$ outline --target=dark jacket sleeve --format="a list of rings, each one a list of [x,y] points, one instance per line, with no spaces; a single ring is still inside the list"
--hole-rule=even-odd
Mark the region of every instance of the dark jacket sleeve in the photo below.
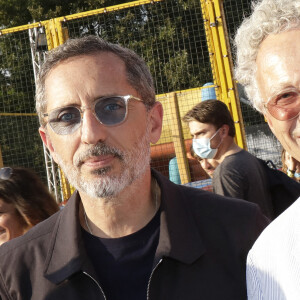
[[[250,250],[254,243],[265,228],[269,225],[271,221],[264,215],[262,213],[259,207],[257,206],[255,218],[254,219],[255,223],[253,227],[253,230],[251,230],[252,236],[252,238],[248,240],[253,244],[249,245],[249,247]]]

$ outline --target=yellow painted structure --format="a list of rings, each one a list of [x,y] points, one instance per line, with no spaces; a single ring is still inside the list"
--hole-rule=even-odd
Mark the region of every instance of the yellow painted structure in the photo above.
[[[224,13],[223,8],[223,1],[217,0],[201,0],[202,11],[205,25],[207,42],[210,54],[212,69],[214,77],[214,82],[216,86],[216,90],[217,98],[225,103],[229,109],[234,120],[236,132],[236,142],[240,147],[245,149],[247,148],[246,144],[244,127],[238,95],[236,83],[233,79],[233,70],[230,47],[228,39]]]

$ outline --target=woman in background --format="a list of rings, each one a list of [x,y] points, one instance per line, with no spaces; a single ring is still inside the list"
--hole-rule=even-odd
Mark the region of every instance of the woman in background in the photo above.
[[[44,220],[59,210],[59,206],[49,192],[47,188],[38,176],[32,170],[24,168],[15,168],[5,167],[0,169],[0,245],[18,236],[22,235],[35,225]]]

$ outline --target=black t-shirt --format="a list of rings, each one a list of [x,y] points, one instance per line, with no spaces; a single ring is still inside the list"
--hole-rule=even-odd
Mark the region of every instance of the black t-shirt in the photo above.
[[[140,300],[146,299],[148,282],[152,271],[155,252],[158,244],[160,223],[160,211],[158,211],[151,221],[142,229],[130,235],[124,237],[111,239],[101,238],[94,236],[82,229],[84,241],[88,256],[89,256],[97,274],[99,282],[108,300],[117,300],[121,299]]]

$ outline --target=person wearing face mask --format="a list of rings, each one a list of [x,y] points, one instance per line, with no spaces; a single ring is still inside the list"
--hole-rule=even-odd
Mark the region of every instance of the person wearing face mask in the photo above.
[[[273,208],[270,193],[268,189],[267,178],[265,172],[257,158],[241,148],[234,142],[235,133],[235,129],[233,120],[227,107],[224,103],[218,100],[210,100],[201,102],[187,112],[182,120],[188,124],[193,140],[193,149],[199,160],[202,167],[212,179],[213,191],[217,194],[243,199],[258,204],[265,215],[271,220],[274,218]]]

